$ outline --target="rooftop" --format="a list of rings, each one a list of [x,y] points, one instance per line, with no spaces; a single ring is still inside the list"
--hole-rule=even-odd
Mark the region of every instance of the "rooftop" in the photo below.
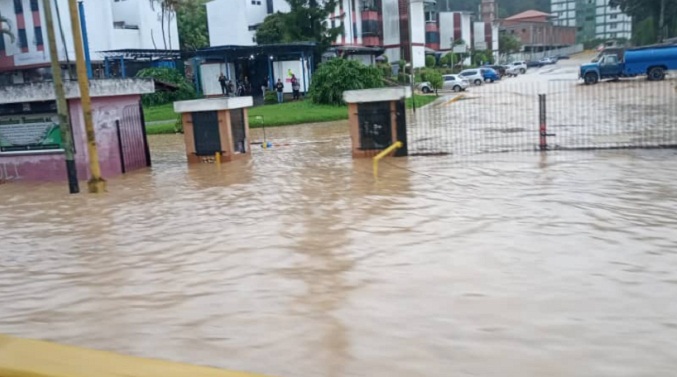
[[[509,17],[504,20],[511,21],[519,21],[524,19],[539,18],[543,17],[544,18],[552,18],[553,16],[551,14],[535,10],[528,10]]]

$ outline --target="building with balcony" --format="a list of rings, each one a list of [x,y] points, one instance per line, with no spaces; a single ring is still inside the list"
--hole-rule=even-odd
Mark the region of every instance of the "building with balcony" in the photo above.
[[[83,0],[84,16],[87,26],[88,46],[93,64],[100,68],[96,71],[103,75],[103,63],[109,51],[124,50],[167,50],[178,49],[179,44],[178,31],[175,16],[167,17],[161,22],[159,6],[153,7],[148,0]],[[13,44],[7,35],[0,36],[0,85],[20,84],[51,79],[49,49],[47,45],[47,34],[44,27],[45,21],[41,0],[0,0],[0,14],[9,20],[9,27],[16,39]],[[68,0],[55,0],[52,8],[57,36],[57,48],[60,63],[75,62],[75,56],[68,5]],[[59,29],[63,30],[62,36]]]
[[[598,39],[604,40],[609,39],[617,39],[621,38],[630,39],[632,35],[632,19],[617,8],[609,7],[608,0],[551,0],[551,11],[556,18],[553,21],[555,25],[562,26],[575,27],[577,42],[582,43]]]
[[[206,4],[210,45],[211,47],[218,46],[230,45],[239,46],[252,46],[257,44],[255,37],[257,27],[262,23],[268,15],[279,12],[285,13],[289,11],[290,7],[286,0],[213,0]]]

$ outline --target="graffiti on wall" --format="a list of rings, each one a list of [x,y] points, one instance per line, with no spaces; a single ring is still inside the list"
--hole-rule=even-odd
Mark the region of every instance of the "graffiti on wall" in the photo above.
[[[18,164],[15,162],[0,162],[0,184],[8,181],[17,180],[21,179],[21,175],[19,173],[18,168]]]

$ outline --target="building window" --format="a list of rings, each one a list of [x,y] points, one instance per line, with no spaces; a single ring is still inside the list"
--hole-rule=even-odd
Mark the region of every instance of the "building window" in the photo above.
[[[35,40],[35,42],[37,46],[40,46],[44,45],[43,41],[43,37],[42,30],[40,26],[38,26],[34,28]]]
[[[253,5],[261,5],[261,1],[259,0],[252,0],[251,3]]]
[[[26,30],[24,29],[19,29],[18,31],[19,47],[23,49],[28,47],[28,44]]]
[[[612,14],[611,16],[610,14],[610,19],[617,19],[617,14]]]
[[[38,0],[31,0],[30,3],[30,8],[32,12],[36,12],[40,10],[39,9]]]
[[[4,36],[0,35],[0,52],[4,52],[5,50],[6,49],[4,40]]]
[[[266,0],[267,9],[267,13],[270,14],[274,13],[273,0]]]
[[[14,0],[15,15],[16,14],[22,14],[23,12],[23,7],[22,0]]]
[[[610,23],[609,26],[610,29],[615,29],[617,28],[617,24],[615,23]]]
[[[610,36],[610,38],[616,38],[617,37],[617,33],[611,33]]]
[[[257,25],[249,25],[248,28],[249,31],[256,31],[258,29],[259,25],[260,24],[255,24]]]

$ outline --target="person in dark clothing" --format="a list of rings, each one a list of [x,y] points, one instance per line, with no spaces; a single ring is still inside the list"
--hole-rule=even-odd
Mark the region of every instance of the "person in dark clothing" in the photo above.
[[[226,78],[224,74],[222,73],[221,73],[218,78],[218,80],[220,84],[223,96],[228,94],[228,91],[226,83]]]
[[[293,99],[296,100],[300,100],[300,84],[299,80],[294,76],[296,75],[292,75],[291,83],[292,85],[293,95]]]
[[[284,92],[283,94],[284,89],[284,85],[281,80],[282,79],[278,79],[277,84],[276,82],[275,88],[277,92],[278,103],[283,103],[283,98]]]

